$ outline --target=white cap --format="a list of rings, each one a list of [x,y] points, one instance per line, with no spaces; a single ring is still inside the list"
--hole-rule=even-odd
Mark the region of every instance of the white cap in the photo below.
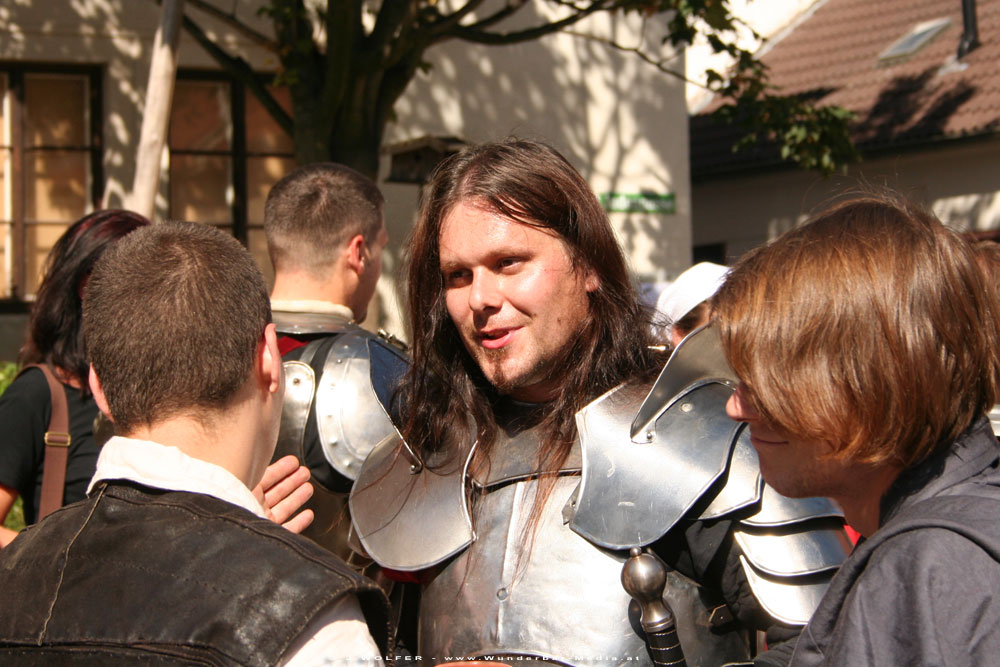
[[[709,262],[701,262],[691,267],[679,275],[659,296],[656,308],[665,315],[671,324],[682,318],[700,303],[713,296],[725,281],[730,270],[728,267]]]

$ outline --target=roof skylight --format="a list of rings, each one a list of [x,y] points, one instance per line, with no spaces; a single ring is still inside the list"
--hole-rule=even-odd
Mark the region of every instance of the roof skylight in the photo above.
[[[883,63],[900,59],[912,55],[929,43],[932,39],[951,24],[951,19],[946,17],[929,21],[922,22],[913,27],[909,32],[880,54],[878,61]]]

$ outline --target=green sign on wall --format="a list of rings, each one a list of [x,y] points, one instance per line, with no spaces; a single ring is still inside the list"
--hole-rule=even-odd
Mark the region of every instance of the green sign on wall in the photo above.
[[[671,193],[666,194],[644,193],[622,193],[611,192],[601,194],[600,198],[602,206],[609,212],[640,213],[674,214],[676,210],[675,194]]]

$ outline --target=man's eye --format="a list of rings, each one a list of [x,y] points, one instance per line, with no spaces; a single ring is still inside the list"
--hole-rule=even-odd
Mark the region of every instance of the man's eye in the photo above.
[[[499,268],[509,268],[517,265],[521,262],[520,258],[511,257],[501,259],[498,263]]]
[[[469,272],[465,270],[457,270],[453,271],[447,272],[444,275],[445,282],[447,286],[454,286],[467,281],[469,276]]]

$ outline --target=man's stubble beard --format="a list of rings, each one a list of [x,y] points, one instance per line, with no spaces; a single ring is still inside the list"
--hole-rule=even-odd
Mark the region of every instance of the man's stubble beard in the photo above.
[[[480,349],[478,362],[481,370],[487,379],[501,395],[506,395],[520,388],[556,378],[556,370],[566,360],[569,350],[572,346],[572,342],[568,341],[558,353],[548,358],[538,358],[532,366],[514,376],[508,375],[503,368],[503,362],[511,356],[509,348],[491,349]]]

